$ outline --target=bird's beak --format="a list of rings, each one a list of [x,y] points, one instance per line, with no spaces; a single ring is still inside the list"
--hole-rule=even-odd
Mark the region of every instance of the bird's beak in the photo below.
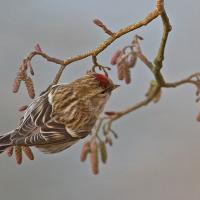
[[[121,85],[113,85],[112,90],[114,90],[120,86]]]

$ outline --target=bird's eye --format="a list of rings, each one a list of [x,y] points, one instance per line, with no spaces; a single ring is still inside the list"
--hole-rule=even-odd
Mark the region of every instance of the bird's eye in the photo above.
[[[106,92],[106,90],[104,90],[100,93],[103,94],[107,93]]]

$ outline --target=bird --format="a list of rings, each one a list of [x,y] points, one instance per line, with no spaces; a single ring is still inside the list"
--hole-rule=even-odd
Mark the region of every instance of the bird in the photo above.
[[[44,153],[49,154],[57,153],[63,151],[87,136],[91,133],[99,116],[102,112],[106,103],[108,100],[113,90],[120,86],[115,84],[114,84],[112,80],[108,77],[106,75],[94,72],[89,72],[70,83],[58,84],[54,85],[48,90],[35,99],[27,108],[17,128],[0,136],[0,153],[6,151],[6,149],[16,147],[35,147]]]

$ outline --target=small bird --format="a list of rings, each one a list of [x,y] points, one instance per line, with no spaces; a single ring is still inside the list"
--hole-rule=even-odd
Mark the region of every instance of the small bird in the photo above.
[[[33,146],[45,153],[50,154],[62,151],[66,149],[80,140],[90,134],[98,118],[110,96],[112,91],[120,85],[114,85],[111,79],[106,76],[105,75],[93,72],[88,72],[86,75],[68,84],[63,84],[55,85],[49,90],[34,100],[28,107],[17,128],[7,133],[0,136],[0,153],[4,152],[7,149],[13,147],[29,147]]]

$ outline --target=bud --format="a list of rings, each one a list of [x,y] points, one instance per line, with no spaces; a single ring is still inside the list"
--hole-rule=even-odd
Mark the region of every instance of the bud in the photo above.
[[[36,50],[34,51],[41,52],[42,52],[42,50],[39,44],[37,43],[34,48]]]
[[[117,134],[114,130],[110,128],[110,131],[113,135],[115,139],[118,139],[118,135]]]
[[[159,102],[159,101],[161,97],[162,91],[161,92],[161,88],[155,96],[153,96],[155,92],[155,91],[157,88],[157,81],[156,80],[152,80],[150,84],[149,88],[146,94],[146,97],[153,97],[153,102],[155,103]]]
[[[111,147],[113,144],[112,139],[108,136],[106,136],[105,141],[106,145],[108,143]]]
[[[95,19],[93,20],[94,24],[95,24],[103,29],[105,33],[106,33],[112,36],[113,34],[113,32],[107,28],[105,24],[103,24],[103,22],[98,19]]]
[[[21,106],[18,110],[21,112],[25,111],[28,107],[27,105],[23,105],[25,106]]]
[[[144,38],[136,34],[135,37],[135,39],[144,40]]]
[[[96,141],[94,141],[90,143],[90,149],[91,151],[90,156],[91,166],[92,168],[93,174],[96,174],[94,175],[98,174],[99,170],[99,166],[97,165],[99,165],[98,160],[98,150]]]
[[[155,103],[159,102],[162,94],[162,93],[161,89],[154,98],[153,101]]]
[[[104,113],[109,116],[116,115],[116,112],[112,111],[108,111]]]
[[[106,146],[104,142],[100,142],[99,147],[100,147],[101,159],[104,164],[106,163],[107,159],[107,151]]]
[[[93,22],[95,24],[100,27],[104,26],[103,22],[98,19],[94,19]]]
[[[25,154],[30,160],[34,160],[34,156],[31,149],[29,148],[31,147],[26,146],[22,146],[22,149]]]
[[[20,165],[22,162],[22,150],[20,146],[15,146],[15,153],[17,165],[18,163]]]
[[[86,142],[85,142],[82,148],[81,155],[80,154],[80,159],[83,163],[87,158],[87,156],[90,151],[90,142],[88,141]]]
[[[146,94],[147,98],[148,97],[152,96],[157,86],[157,82],[154,80],[153,79],[150,83],[150,85],[148,90]]]

